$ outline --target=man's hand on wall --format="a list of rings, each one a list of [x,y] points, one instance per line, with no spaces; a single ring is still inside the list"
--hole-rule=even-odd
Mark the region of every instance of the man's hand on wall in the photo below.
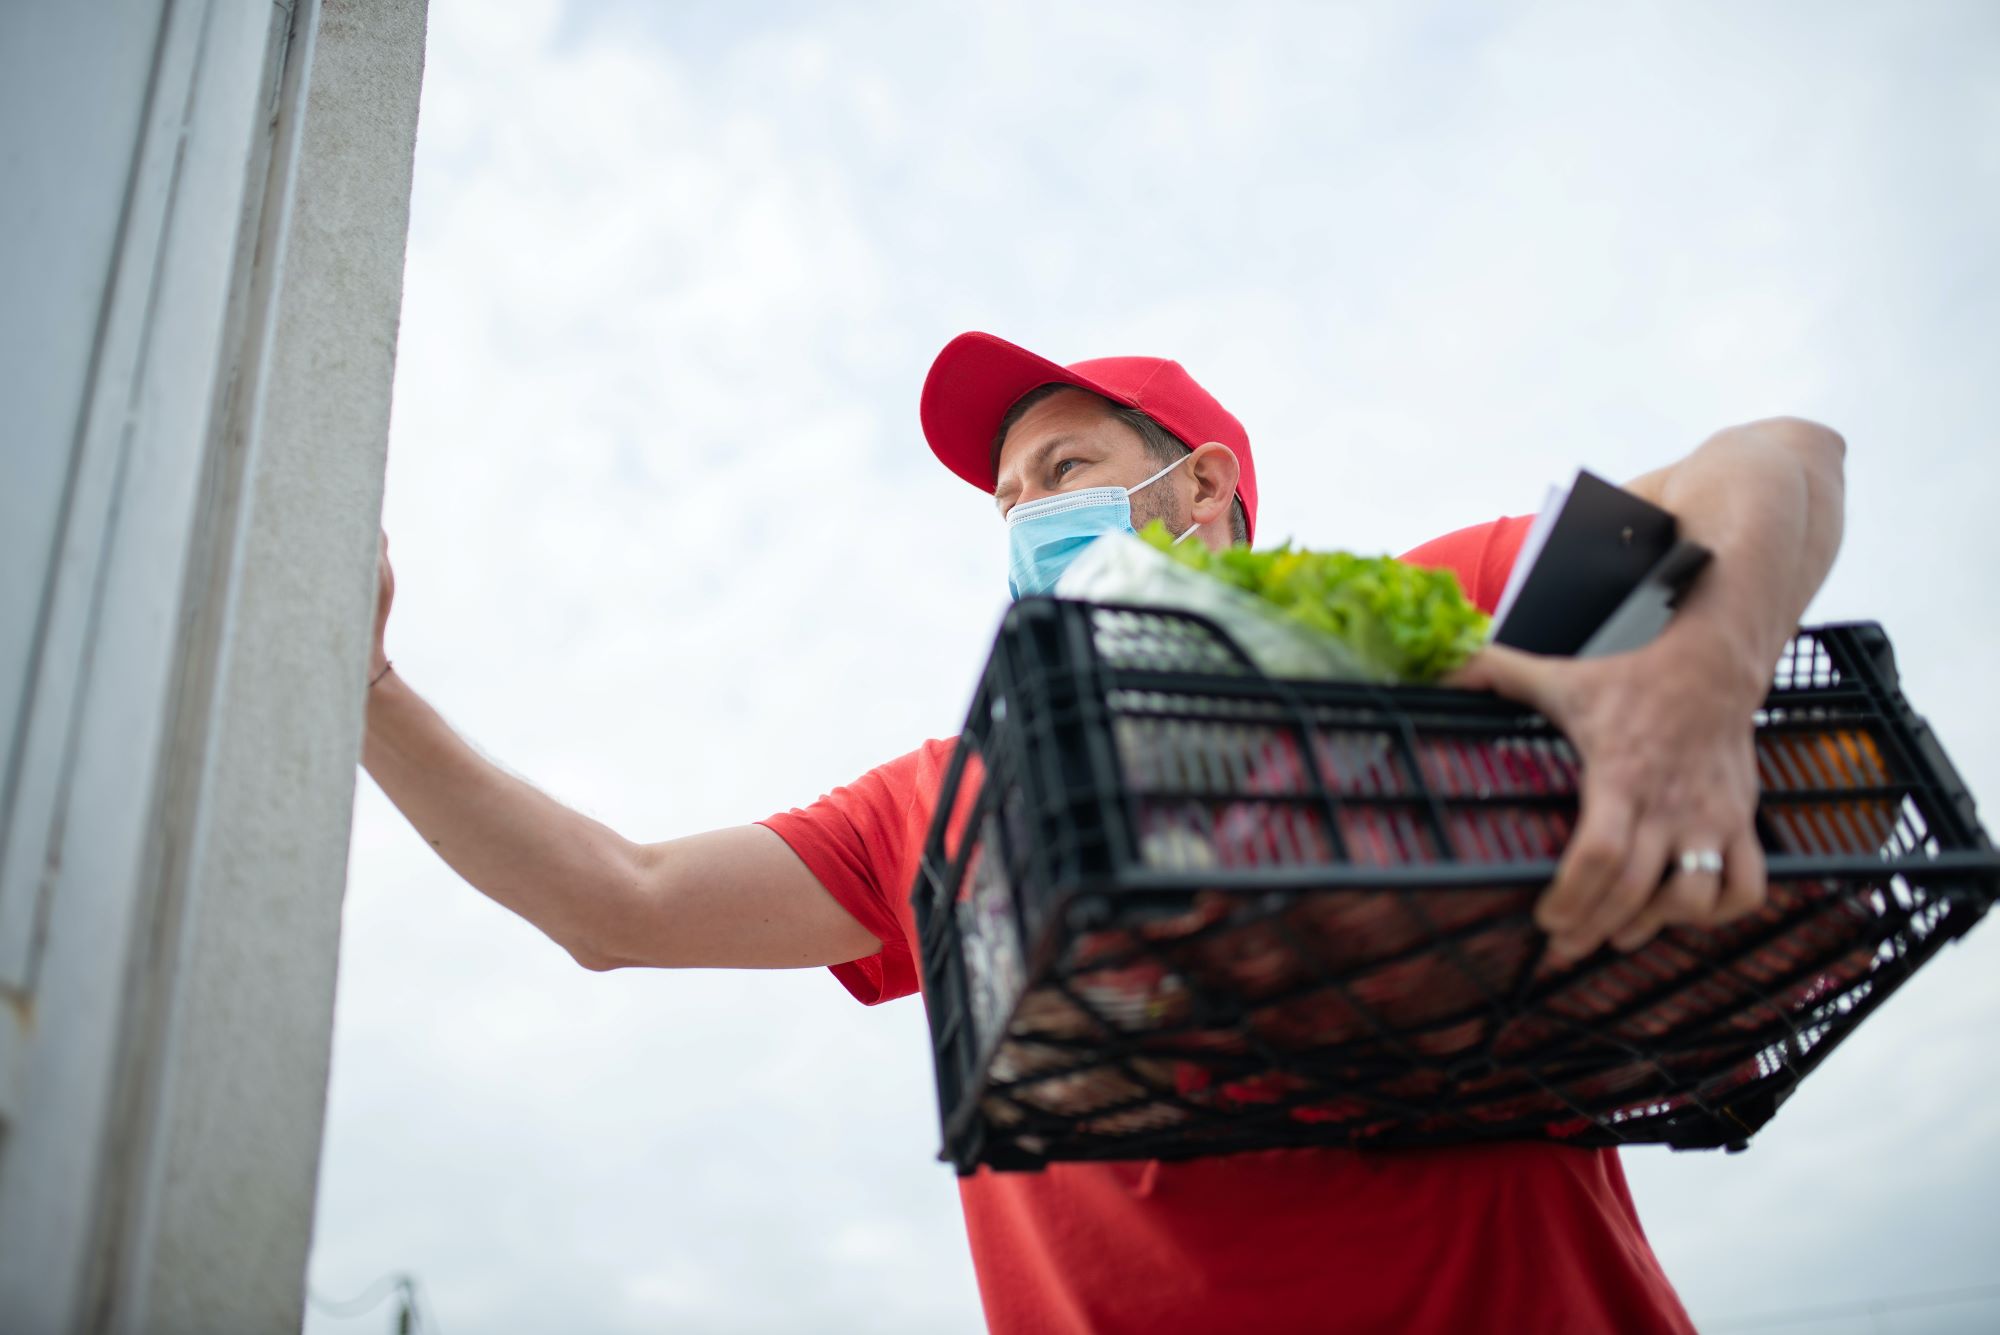
[[[1491,645],[1450,680],[1453,685],[1496,692],[1542,711],[1572,740],[1583,763],[1581,814],[1553,882],[1537,904],[1536,921],[1551,936],[1551,952],[1561,960],[1580,959],[1608,941],[1619,950],[1637,949],[1666,925],[1715,926],[1759,908],[1766,899],[1765,862],[1753,825],[1759,788],[1753,746],[1753,714],[1764,698],[1772,666],[1706,632],[1676,634],[1678,627],[1635,652],[1588,660],[1545,657]],[[1680,855],[1704,849],[1722,854],[1721,872],[1681,869]]]
[[[379,678],[388,661],[385,649],[385,630],[394,595],[394,577],[388,554],[388,543],[386,531],[382,531],[378,551],[378,585],[373,634],[373,642],[368,678],[371,683]]]

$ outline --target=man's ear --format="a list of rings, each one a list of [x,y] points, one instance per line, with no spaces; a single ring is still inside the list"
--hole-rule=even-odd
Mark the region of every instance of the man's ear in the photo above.
[[[1197,525],[1205,525],[1227,514],[1235,494],[1241,470],[1232,450],[1221,442],[1209,441],[1195,448],[1187,468],[1195,479],[1196,489],[1190,515]]]

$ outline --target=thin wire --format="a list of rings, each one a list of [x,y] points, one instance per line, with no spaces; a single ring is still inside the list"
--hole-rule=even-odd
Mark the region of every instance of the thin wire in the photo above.
[[[330,1300],[308,1290],[308,1301],[323,1311],[337,1317],[350,1317],[359,1315],[379,1305],[392,1294],[405,1287],[415,1288],[414,1277],[402,1272],[392,1272],[382,1276],[368,1286],[357,1296],[344,1300]]]
[[[349,1318],[361,1315],[378,1306],[391,1295],[399,1295],[402,1300],[400,1329],[442,1335],[442,1329],[428,1295],[414,1275],[406,1272],[392,1272],[379,1278],[355,1297],[347,1300],[329,1300],[308,1290],[308,1301],[328,1314],[340,1318]]]
[[[432,1305],[428,1291],[419,1289],[413,1281],[412,1290],[412,1305],[417,1311],[417,1329],[429,1335],[443,1335],[442,1328],[435,1315],[435,1309]]]
[[[1704,1323],[1704,1329],[1713,1331],[1754,1329],[1836,1317],[1878,1315],[1885,1312],[1914,1310],[1970,1302],[2000,1300],[2000,1282],[1963,1288],[1857,1300],[1846,1303],[1776,1311]]]

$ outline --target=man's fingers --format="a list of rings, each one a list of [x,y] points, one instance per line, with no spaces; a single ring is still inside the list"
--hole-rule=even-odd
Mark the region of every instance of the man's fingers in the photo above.
[[[1682,871],[1677,866],[1660,892],[1627,925],[1611,934],[1611,945],[1620,951],[1636,951],[1668,924],[1705,928],[1723,925],[1761,908],[1767,899],[1766,862],[1754,830],[1746,826],[1730,839],[1723,853],[1723,871],[1719,874]],[[1714,847],[1690,842],[1685,847]]]
[[[1706,925],[1713,921],[1723,879],[1721,871],[1691,870],[1677,867],[1658,896],[1664,922],[1679,925]],[[1719,842],[1712,839],[1684,842],[1683,849],[1721,853]]]
[[[1708,926],[1715,922],[1725,872],[1702,870],[1680,866],[1677,853],[1665,881],[1644,909],[1627,924],[1610,935],[1614,949],[1627,952],[1637,950],[1667,925]],[[1719,851],[1714,839],[1683,839],[1679,845],[1679,853],[1704,850]]]
[[[1635,920],[1632,931],[1623,934],[1613,943],[1620,950],[1637,950],[1664,925],[1705,925],[1712,921],[1722,885],[1722,871],[1701,870],[1679,865],[1678,860],[1650,907],[1651,911],[1642,922]],[[1719,841],[1708,836],[1682,839],[1677,856],[1694,852],[1720,852]]]
[[[1630,924],[1650,905],[1661,885],[1662,870],[1668,858],[1670,838],[1663,823],[1639,819],[1624,866],[1602,896],[1577,924],[1553,935],[1551,950],[1566,960],[1585,957]]]
[[[1621,874],[1627,862],[1636,813],[1629,799],[1620,791],[1585,782],[1580,820],[1570,839],[1554,879],[1537,904],[1534,920],[1554,938],[1582,925],[1603,896]]]
[[[1733,838],[1726,849],[1722,889],[1714,909],[1711,925],[1727,924],[1764,906],[1768,895],[1766,862],[1754,828],[1746,825]]]
[[[1464,665],[1441,680],[1443,685],[1470,690],[1487,690],[1539,709],[1544,708],[1545,677],[1543,657],[1496,644],[1488,644]]]
[[[1612,935],[1609,941],[1613,948],[1622,952],[1635,951],[1652,939],[1665,924],[1665,911],[1657,894],[1636,916]]]
[[[373,625],[373,656],[386,662],[386,652],[384,648],[386,625],[392,607],[395,592],[393,571],[388,556],[388,538],[385,528],[380,533],[378,548],[377,581]]]

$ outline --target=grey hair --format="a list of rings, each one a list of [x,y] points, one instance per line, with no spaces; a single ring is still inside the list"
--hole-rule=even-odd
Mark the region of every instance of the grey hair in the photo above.
[[[1162,468],[1193,452],[1190,446],[1142,410],[1125,406],[1081,387],[1054,381],[1032,389],[1014,402],[1003,417],[995,434],[990,453],[991,464],[996,473],[1001,448],[1009,431],[1030,408],[1059,391],[1071,388],[1090,395],[1106,405],[1115,417],[1138,434],[1148,455]],[[1230,516],[1231,539],[1237,543],[1248,543],[1247,520],[1240,497],[1232,497]]]

